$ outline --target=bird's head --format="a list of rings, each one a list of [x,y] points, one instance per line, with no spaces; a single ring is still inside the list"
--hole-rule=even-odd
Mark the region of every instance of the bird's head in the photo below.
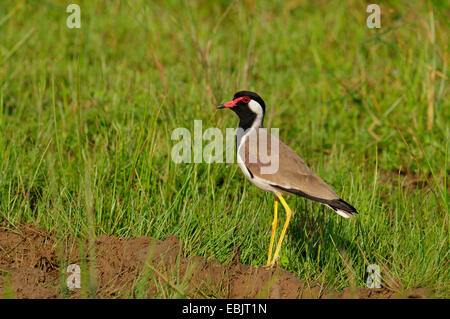
[[[262,98],[256,93],[249,91],[238,91],[234,96],[232,100],[221,105],[217,106],[217,109],[229,108],[237,114],[240,119],[240,126],[246,129],[247,128],[255,124],[261,128],[264,117],[265,111],[265,104]]]

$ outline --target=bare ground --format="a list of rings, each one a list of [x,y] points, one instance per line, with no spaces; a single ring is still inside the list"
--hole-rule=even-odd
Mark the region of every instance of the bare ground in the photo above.
[[[67,239],[59,239],[53,234],[30,225],[26,225],[15,229],[0,227],[0,297],[27,298],[82,298],[92,296],[99,298],[149,298],[153,297],[164,298],[173,296],[195,298],[381,298],[423,298],[428,296],[423,289],[416,289],[400,296],[387,289],[347,288],[340,292],[333,292],[320,283],[302,281],[294,275],[280,268],[269,269],[262,267],[247,266],[236,262],[229,265],[222,265],[216,260],[208,260],[202,257],[183,257],[180,241],[172,235],[162,242],[148,237],[130,238],[120,238],[113,236],[102,236],[94,239],[91,251],[88,244],[83,244],[79,241]],[[67,275],[66,269],[69,264],[81,265],[83,287],[90,287],[85,289],[67,289],[66,281]],[[93,257],[87,257],[89,250]]]

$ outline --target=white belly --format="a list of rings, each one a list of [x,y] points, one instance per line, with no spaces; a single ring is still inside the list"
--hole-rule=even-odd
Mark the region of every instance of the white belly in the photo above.
[[[243,136],[239,142],[239,145],[237,151],[237,161],[239,166],[248,180],[254,185],[259,188],[265,191],[272,192],[275,194],[280,194],[283,192],[273,187],[265,180],[258,177],[254,175],[252,176],[246,166],[242,158],[240,157],[239,152],[241,146],[244,145],[245,141],[247,137],[247,134]]]

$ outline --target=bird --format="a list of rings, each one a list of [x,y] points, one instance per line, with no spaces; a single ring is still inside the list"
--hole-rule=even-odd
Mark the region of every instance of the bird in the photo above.
[[[216,107],[216,109],[231,109],[239,118],[239,125],[235,133],[237,160],[238,164],[247,179],[255,186],[267,192],[275,194],[273,220],[271,225],[272,229],[266,267],[273,267],[279,260],[280,250],[293,213],[283,196],[289,194],[297,195],[322,204],[330,208],[345,219],[357,215],[357,210],[350,204],[339,197],[330,185],[314,174],[304,161],[289,147],[268,131],[263,125],[265,114],[265,102],[257,93],[249,91],[240,91],[235,93],[233,99]],[[286,218],[272,258],[273,247],[278,221],[278,205],[279,201],[286,211]],[[278,160],[275,170],[269,171],[268,167],[267,158],[262,159],[261,146],[265,146],[272,159]],[[265,141],[266,145],[261,144]]]

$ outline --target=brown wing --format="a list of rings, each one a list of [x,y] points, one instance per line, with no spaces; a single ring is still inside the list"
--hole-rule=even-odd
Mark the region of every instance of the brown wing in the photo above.
[[[265,180],[270,184],[291,192],[302,193],[308,197],[327,200],[340,199],[331,187],[313,173],[301,158],[290,148],[276,137],[269,133],[264,129],[259,129],[251,131],[243,144],[239,150],[239,154],[248,169],[253,175]],[[274,165],[273,161],[269,164],[263,154],[268,154],[268,158],[276,159],[278,155],[278,170],[267,174],[267,166]],[[267,140],[267,151],[263,149]],[[278,144],[278,149],[274,143]]]

